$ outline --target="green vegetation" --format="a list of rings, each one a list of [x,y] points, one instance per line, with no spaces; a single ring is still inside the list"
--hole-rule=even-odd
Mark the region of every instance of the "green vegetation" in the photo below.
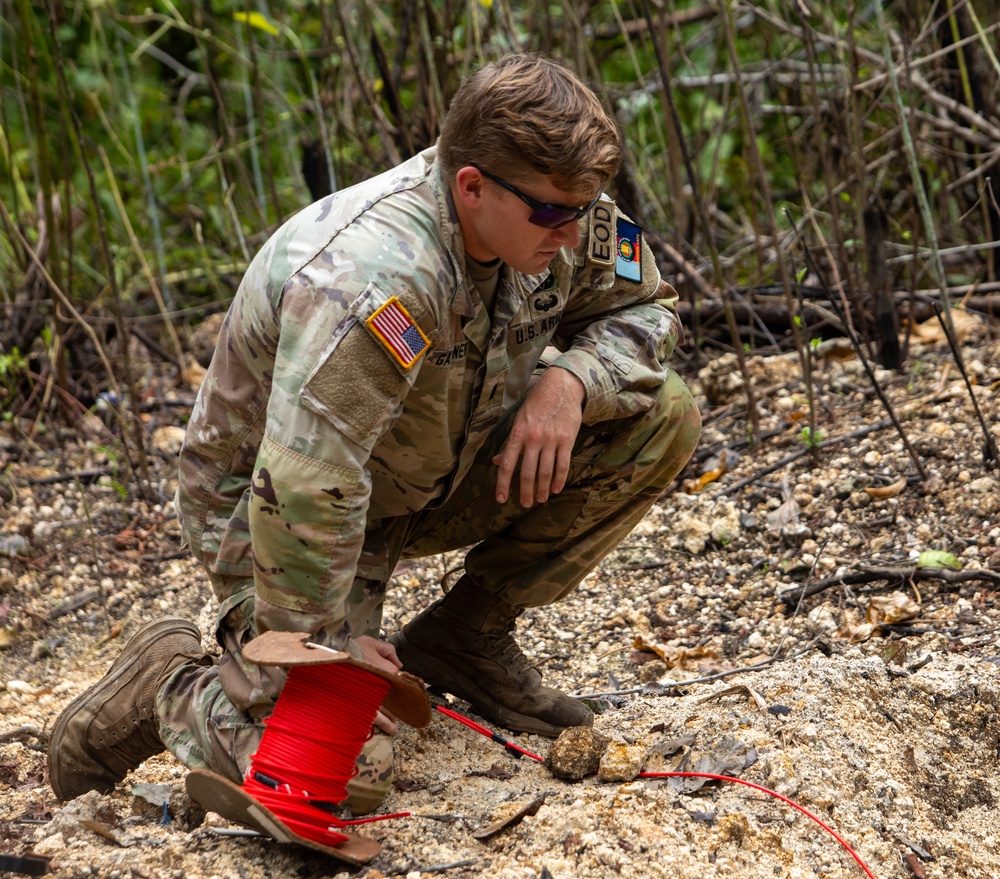
[[[917,0],[889,5],[782,0],[754,3],[681,0],[596,3],[420,0],[291,2],[272,6],[271,16],[231,0],[113,4],[102,0],[0,0],[0,390],[5,416],[31,435],[43,418],[76,419],[104,393],[127,404],[117,416],[125,447],[142,447],[136,390],[146,358],[171,377],[189,366],[188,334],[206,315],[223,310],[253,252],[281,222],[315,197],[371,176],[432,143],[451,94],[465,75],[483,61],[514,50],[553,53],[590,80],[620,121],[629,157],[612,189],[647,231],[665,270],[693,310],[710,295],[722,300],[727,320],[716,328],[695,325],[690,337],[743,352],[777,342],[750,320],[742,334],[731,313],[739,289],[773,287],[792,320],[784,344],[796,345],[808,369],[807,342],[819,331],[803,324],[801,290],[806,288],[852,319],[862,337],[874,345],[879,294],[891,289],[924,290],[948,307],[948,286],[996,281],[1000,210],[991,182],[1000,144],[1000,68],[996,3]]]

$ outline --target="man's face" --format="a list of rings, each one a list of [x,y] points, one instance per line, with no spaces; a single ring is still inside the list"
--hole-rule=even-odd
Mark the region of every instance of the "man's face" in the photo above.
[[[482,263],[497,258],[519,271],[529,274],[537,274],[545,270],[562,247],[576,248],[580,241],[578,221],[573,220],[555,229],[544,228],[530,221],[536,210],[517,195],[481,174],[481,199],[476,210],[463,217],[462,229],[467,252]],[[575,207],[587,205],[597,194],[565,191],[556,186],[548,176],[532,171],[515,180],[505,181],[526,196],[540,203]]]

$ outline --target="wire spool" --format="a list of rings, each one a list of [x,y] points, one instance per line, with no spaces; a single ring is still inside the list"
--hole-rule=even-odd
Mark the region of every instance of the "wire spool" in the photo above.
[[[347,797],[347,784],[357,771],[356,761],[372,732],[372,724],[390,685],[382,678],[356,666],[343,664],[292,667],[271,716],[265,722],[265,731],[246,775],[244,789],[302,837],[334,846],[346,841],[346,836],[334,829],[349,826],[318,804],[336,805]]]
[[[347,828],[373,819],[343,821],[329,810],[347,797],[346,785],[356,771],[356,761],[372,732],[372,724],[381,705],[411,726],[423,727],[431,721],[430,703],[420,680],[404,673],[392,674],[357,660],[347,654],[311,643],[305,633],[267,632],[244,647],[244,658],[258,665],[287,667],[289,672],[242,786],[207,770],[192,770],[185,781],[189,796],[205,808],[276,839],[317,849],[356,866],[371,860],[382,848],[376,841],[350,832]]]

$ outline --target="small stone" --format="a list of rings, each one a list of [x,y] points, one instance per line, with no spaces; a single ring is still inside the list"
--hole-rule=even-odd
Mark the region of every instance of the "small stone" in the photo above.
[[[782,539],[787,546],[792,547],[800,547],[805,541],[813,536],[812,530],[807,526],[803,524],[794,522],[783,525],[780,532]]]
[[[39,639],[33,642],[30,656],[32,661],[36,662],[53,654],[48,644],[44,641]]]
[[[556,777],[568,781],[578,781],[598,771],[603,753],[607,745],[607,739],[589,727],[570,727],[562,732],[553,744],[545,760],[545,764]]]
[[[66,841],[61,832],[57,832],[35,844],[32,849],[33,854],[45,857],[49,857],[64,851],[67,847]]]
[[[647,750],[642,744],[630,744],[623,742],[611,742],[600,759],[598,773],[600,780],[608,782],[628,782],[634,780],[642,770],[647,754]]]
[[[997,480],[989,476],[985,476],[969,481],[967,489],[975,493],[984,494],[996,492],[998,488],[998,484]]]

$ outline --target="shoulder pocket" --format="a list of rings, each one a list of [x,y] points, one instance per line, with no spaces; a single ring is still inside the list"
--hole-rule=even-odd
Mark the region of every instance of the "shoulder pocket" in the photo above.
[[[421,315],[413,315],[414,303],[407,309],[399,299],[371,283],[352,306],[346,319],[337,329],[303,387],[303,402],[331,422],[349,437],[369,450],[398,415],[401,402],[416,378],[423,352],[430,345],[427,337],[415,322]],[[397,308],[407,314],[390,313],[383,322],[377,317]],[[390,350],[391,342],[400,345],[400,354]],[[385,336],[371,326],[377,322]],[[411,366],[404,366],[404,359],[409,359]]]

